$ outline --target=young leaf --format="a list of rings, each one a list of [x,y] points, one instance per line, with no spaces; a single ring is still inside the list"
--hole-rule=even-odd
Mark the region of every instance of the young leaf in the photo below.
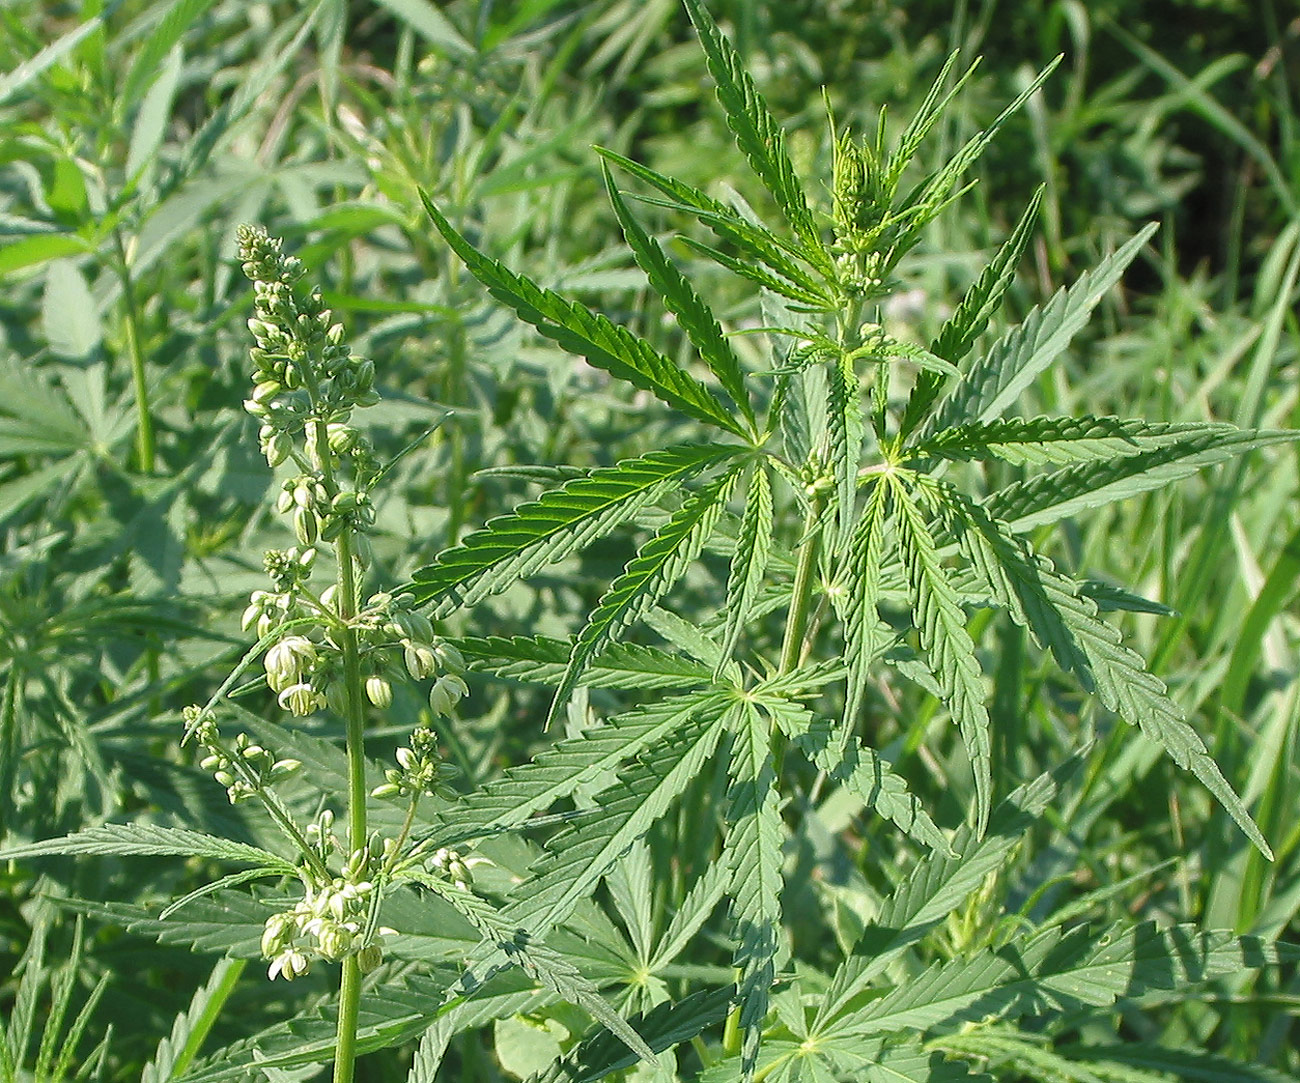
[[[1040,184],[1011,234],[963,297],[956,310],[947,320],[930,346],[930,352],[953,363],[960,362],[983,332],[1007,289],[1011,285],[1038,212],[1045,188]],[[942,373],[922,372],[912,390],[899,427],[900,436],[904,439],[912,433],[931,407],[944,383]]]
[[[1153,222],[1073,285],[1058,292],[1043,308],[1035,308],[1019,327],[1005,335],[973,365],[921,428],[920,439],[962,423],[991,420],[1010,406],[1027,386],[1066,348],[1075,334],[1084,326],[1093,308],[1116,282],[1157,228]]]
[[[721,239],[735,245],[742,252],[767,266],[780,278],[785,289],[778,288],[775,292],[784,293],[793,287],[800,295],[794,298],[823,309],[831,304],[823,285],[797,262],[803,251],[769,231],[759,223],[743,218],[726,205],[695,188],[607,149],[597,147],[597,152],[633,175],[661,191],[668,197],[667,201],[653,200],[669,208],[690,213],[707,226]],[[738,273],[745,274],[743,262],[731,268],[730,257],[714,256],[714,250],[685,238],[685,243],[718,260]]]
[[[932,536],[919,510],[898,481],[892,479],[899,544],[915,599],[914,618],[928,665],[944,692],[947,704],[961,732],[974,773],[977,827],[982,831],[987,822],[991,801],[991,741],[981,673],[958,594],[941,565]]]
[[[410,589],[419,602],[436,601],[435,615],[444,615],[458,604],[469,604],[497,591],[601,537],[644,506],[693,475],[735,456],[740,449],[721,445],[682,445],[595,470],[520,506],[469,535],[460,544],[439,554],[433,563],[415,571]]]
[[[640,550],[602,597],[574,642],[567,669],[556,692],[547,720],[548,729],[572,692],[590,659],[618,631],[650,608],[688,568],[702,550],[722,513],[739,476],[739,468],[733,468],[690,498]]]
[[[607,190],[625,238],[632,249],[638,264],[646,274],[652,287],[675,316],[689,339],[732,400],[742,411],[751,431],[755,422],[740,363],[712,313],[678,269],[670,262],[657,242],[645,232],[630,211],[615,185],[607,164],[602,163],[602,171]]]
[[[746,1079],[752,1075],[756,1061],[763,1022],[767,1013],[769,993],[775,979],[776,957],[780,943],[783,828],[768,718],[750,702],[740,702],[726,715],[733,734],[728,818],[730,825],[724,849],[733,872],[731,913],[737,944],[734,964],[739,971],[740,1025],[743,1031],[742,1064]]]
[[[474,276],[497,298],[511,307],[519,317],[565,348],[586,358],[593,365],[642,390],[649,391],[665,403],[710,426],[747,438],[745,428],[704,386],[645,341],[581,305],[564,298],[509,270],[473,247],[438,210],[426,192],[421,192],[425,208],[444,238]]]
[[[503,927],[519,931],[535,942],[568,917],[581,900],[588,897],[615,861],[663,815],[697,774],[715,749],[723,729],[717,710],[694,718],[639,759],[621,768],[619,790],[603,802],[600,816],[562,830],[549,842],[547,854],[502,913]],[[509,944],[494,943],[480,948],[470,957],[470,967],[458,985],[462,991],[472,990],[510,961]]]
[[[714,681],[720,680],[722,670],[732,653],[741,632],[747,625],[758,590],[762,586],[770,555],[773,523],[773,509],[770,483],[766,465],[760,462],[753,470],[745,509],[729,573],[726,617],[719,660],[714,673]]]
[[[803,241],[805,258],[829,273],[831,265],[801,187],[785,149],[782,129],[771,114],[733,47],[698,0],[684,0],[706,55],[707,63],[716,85],[717,93],[738,146],[773,197],[793,230]]]

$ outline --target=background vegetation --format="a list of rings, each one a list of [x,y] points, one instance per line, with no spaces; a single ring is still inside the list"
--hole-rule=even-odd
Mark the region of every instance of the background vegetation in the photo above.
[[[379,506],[378,562],[394,582],[567,466],[605,465],[693,433],[514,321],[465,273],[419,207],[422,186],[476,243],[513,267],[618,317],[673,356],[681,332],[650,305],[604,196],[594,142],[715,193],[728,183],[759,199],[712,101],[699,51],[677,0],[493,3],[200,0],[51,3],[7,0],[0,14],[0,844],[47,838],[110,820],[183,824],[242,839],[250,828],[179,742],[181,706],[206,700],[247,646],[238,624],[266,548],[292,543],[268,498],[273,486],[246,414],[249,292],[233,259],[236,224],[259,221],[303,256],[358,352],[375,360],[385,401],[365,419],[377,444],[394,453],[452,408],[455,415],[399,464]],[[824,88],[839,123],[865,130],[881,105],[907,118],[953,48],[985,62],[938,132],[935,159],[989,122],[1057,52],[1065,62],[978,165],[978,186],[929,228],[889,312],[898,332],[926,341],[1041,183],[1047,185],[1041,232],[997,321],[1003,328],[1155,218],[1163,228],[1053,376],[1031,392],[1036,410],[1300,427],[1297,279],[1300,274],[1300,25],[1281,4],[1210,0],[997,3],[713,2],[787,133],[796,163],[830,175]],[[1093,578],[1133,588],[1175,611],[1125,616],[1124,631],[1172,690],[1259,821],[1278,858],[1266,865],[1190,777],[1105,725],[1078,784],[1032,836],[1009,896],[1029,916],[1048,899],[1105,888],[1103,911],[1300,938],[1297,627],[1290,610],[1300,574],[1299,463],[1291,448],[1270,450],[1068,524],[1039,541]],[[195,861],[63,860],[0,866],[0,1017],[22,1022],[36,1005],[70,1003],[66,1014],[42,1012],[45,1074],[86,1069],[106,1079],[136,1080],[196,988],[227,973],[211,956],[168,945],[122,918],[183,894],[212,872]],[[976,641],[994,668],[997,794],[1064,760],[1088,712],[1011,626],[990,622]],[[1297,1074],[1296,982],[1231,985],[1210,1003],[1136,1013],[1119,1022],[1127,1037],[1255,1060],[1263,1080]],[[847,943],[864,920],[853,899],[891,887],[904,860],[890,833],[827,801],[795,859],[803,874],[786,907],[830,908]],[[455,619],[450,635],[568,634],[633,552],[631,539],[607,542]],[[538,747],[547,700],[534,689],[481,677],[442,737],[460,787],[474,789]],[[970,792],[963,760],[933,725],[937,701],[900,682],[872,735],[945,827],[960,822]],[[462,1078],[513,1078],[545,1037],[540,1023],[509,1023],[455,1039]],[[237,985],[212,1039],[231,1042],[299,1009],[326,985],[269,986],[250,975]],[[734,328],[761,323],[751,291],[702,261],[694,280]],[[714,607],[719,583],[705,570],[688,580],[673,605],[689,621]],[[668,835],[639,856],[663,883],[695,871]],[[949,922],[958,945],[1001,914],[974,908]],[[372,1057],[363,1078],[393,1078],[409,1048]],[[1023,1063],[999,1077],[1057,1078]],[[38,1062],[36,1036],[18,1063]],[[698,966],[728,967],[722,950]]]

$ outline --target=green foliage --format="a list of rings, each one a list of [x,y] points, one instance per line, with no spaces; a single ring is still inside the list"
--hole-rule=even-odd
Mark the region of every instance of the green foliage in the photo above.
[[[131,0],[60,14],[17,0],[0,13],[0,526],[0,975],[0,1079],[243,1080],[355,1078],[681,1081],[1288,1079],[1300,1071],[1287,1001],[1298,961],[1296,767],[1294,306],[1300,271],[1284,29],[1268,24],[1243,92],[1244,53],[1184,75],[1195,57],[1101,4],[934,13],[689,1],[561,3]],[[1234,176],[1215,253],[1179,216],[1188,184]],[[1185,154],[1191,116],[1250,164],[1212,169]],[[965,63],[1010,35],[1020,69]]]

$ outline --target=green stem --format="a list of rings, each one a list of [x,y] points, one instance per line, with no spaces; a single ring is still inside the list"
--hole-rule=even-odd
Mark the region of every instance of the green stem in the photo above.
[[[807,631],[809,614],[811,609],[813,579],[820,548],[820,529],[818,525],[823,505],[821,496],[814,496],[810,502],[803,526],[805,541],[800,553],[792,590],[792,597],[787,619],[779,666],[780,674],[790,673],[798,665]]]
[[[114,237],[118,259],[117,272],[123,288],[126,345],[131,366],[138,419],[137,428],[137,467],[141,474],[153,473],[156,469],[155,441],[149,400],[144,358],[140,347],[139,310],[125,246],[120,230],[114,230]]]
[[[356,1039],[360,999],[361,975],[358,960],[355,955],[349,955],[343,960],[340,990],[338,1025],[336,1035],[336,1048],[333,1078],[333,1083],[353,1083],[356,1054]]]
[[[354,852],[366,846],[366,791],[364,744],[364,714],[359,649],[353,622],[360,604],[351,530],[344,528],[336,542],[339,585],[339,614],[344,626],[341,633],[347,709],[346,724],[346,744],[349,780],[348,809],[349,851]],[[356,1054],[356,1036],[361,987],[361,976],[356,956],[344,958],[340,988],[333,1083],[352,1083]]]

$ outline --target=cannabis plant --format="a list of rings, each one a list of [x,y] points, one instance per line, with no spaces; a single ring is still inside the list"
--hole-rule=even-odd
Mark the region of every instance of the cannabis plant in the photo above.
[[[269,588],[253,594],[243,622],[257,641],[209,703],[185,712],[183,733],[233,803],[261,809],[259,845],[164,826],[105,826],[3,854],[179,854],[243,865],[157,913],[117,908],[133,929],[264,963],[270,980],[327,978],[332,991],[279,1026],[199,1060],[195,1054],[239,972],[217,972],[158,1052],[151,1079],[226,1080],[332,1062],[335,1080],[350,1080],[358,1053],[418,1039],[410,1079],[474,1078],[461,1033],[494,1024],[499,1064],[544,1081],[606,1078],[955,1080],[987,1078],[980,1069],[1044,1079],[1156,1079],[1155,1072],[1226,1069],[1223,1062],[1153,1045],[1088,1044],[1113,1029],[1115,1007],[1197,999],[1208,981],[1294,962],[1297,950],[1234,931],[1128,919],[1091,923],[1132,880],[1064,901],[1014,862],[1019,844],[1075,784],[1093,729],[1121,718],[1200,780],[1264,857],[1270,844],[1166,688],[1103,613],[1160,609],[1137,595],[1072,575],[1044,550],[1053,524],[1294,434],[1103,416],[1018,416],[1014,405],[1055,362],[1154,232],[1149,226],[990,345],[984,336],[1033,232],[1038,197],[929,342],[917,341],[886,315],[932,220],[965,191],[967,173],[1000,126],[1038,90],[1050,69],[938,169],[916,174],[922,145],[971,74],[950,59],[904,130],[857,133],[831,119],[829,177],[803,183],[756,86],[699,0],[686,0],[732,133],[765,192],[763,207],[713,195],[604,149],[604,187],[634,258],[690,345],[689,361],[493,259],[425,195],[435,230],[485,289],[548,338],[685,419],[690,438],[597,469],[560,471],[567,480],[472,532],[402,583],[380,583],[368,540],[387,470],[352,414],[377,400],[375,363],[354,356],[300,263],[258,228],[240,232],[240,259],[255,288],[252,413],[297,545],[266,555]],[[1025,633],[1079,688],[1054,707],[1079,750],[1048,773],[997,793],[1015,759],[994,770],[1003,719],[992,717],[979,635],[993,613]],[[628,526],[644,539],[570,637],[472,635],[477,604]],[[549,687],[534,723],[541,751],[473,792],[459,792],[442,761],[435,722],[468,694],[467,669],[491,697],[494,677]],[[756,362],[635,212],[614,171],[637,184],[637,199],[706,227],[682,243],[758,289],[767,356]],[[885,740],[901,680],[931,697],[908,725],[912,747],[950,743],[926,722],[946,712],[965,759],[940,765],[948,798],[927,804]],[[855,866],[840,884],[808,885],[806,848],[832,845],[818,803],[839,793],[864,834],[896,857],[872,885]],[[366,761],[366,725],[384,711],[407,733],[393,768]],[[670,608],[675,586],[707,594],[706,618],[688,621]],[[299,727],[317,716],[333,718],[342,747]]]

